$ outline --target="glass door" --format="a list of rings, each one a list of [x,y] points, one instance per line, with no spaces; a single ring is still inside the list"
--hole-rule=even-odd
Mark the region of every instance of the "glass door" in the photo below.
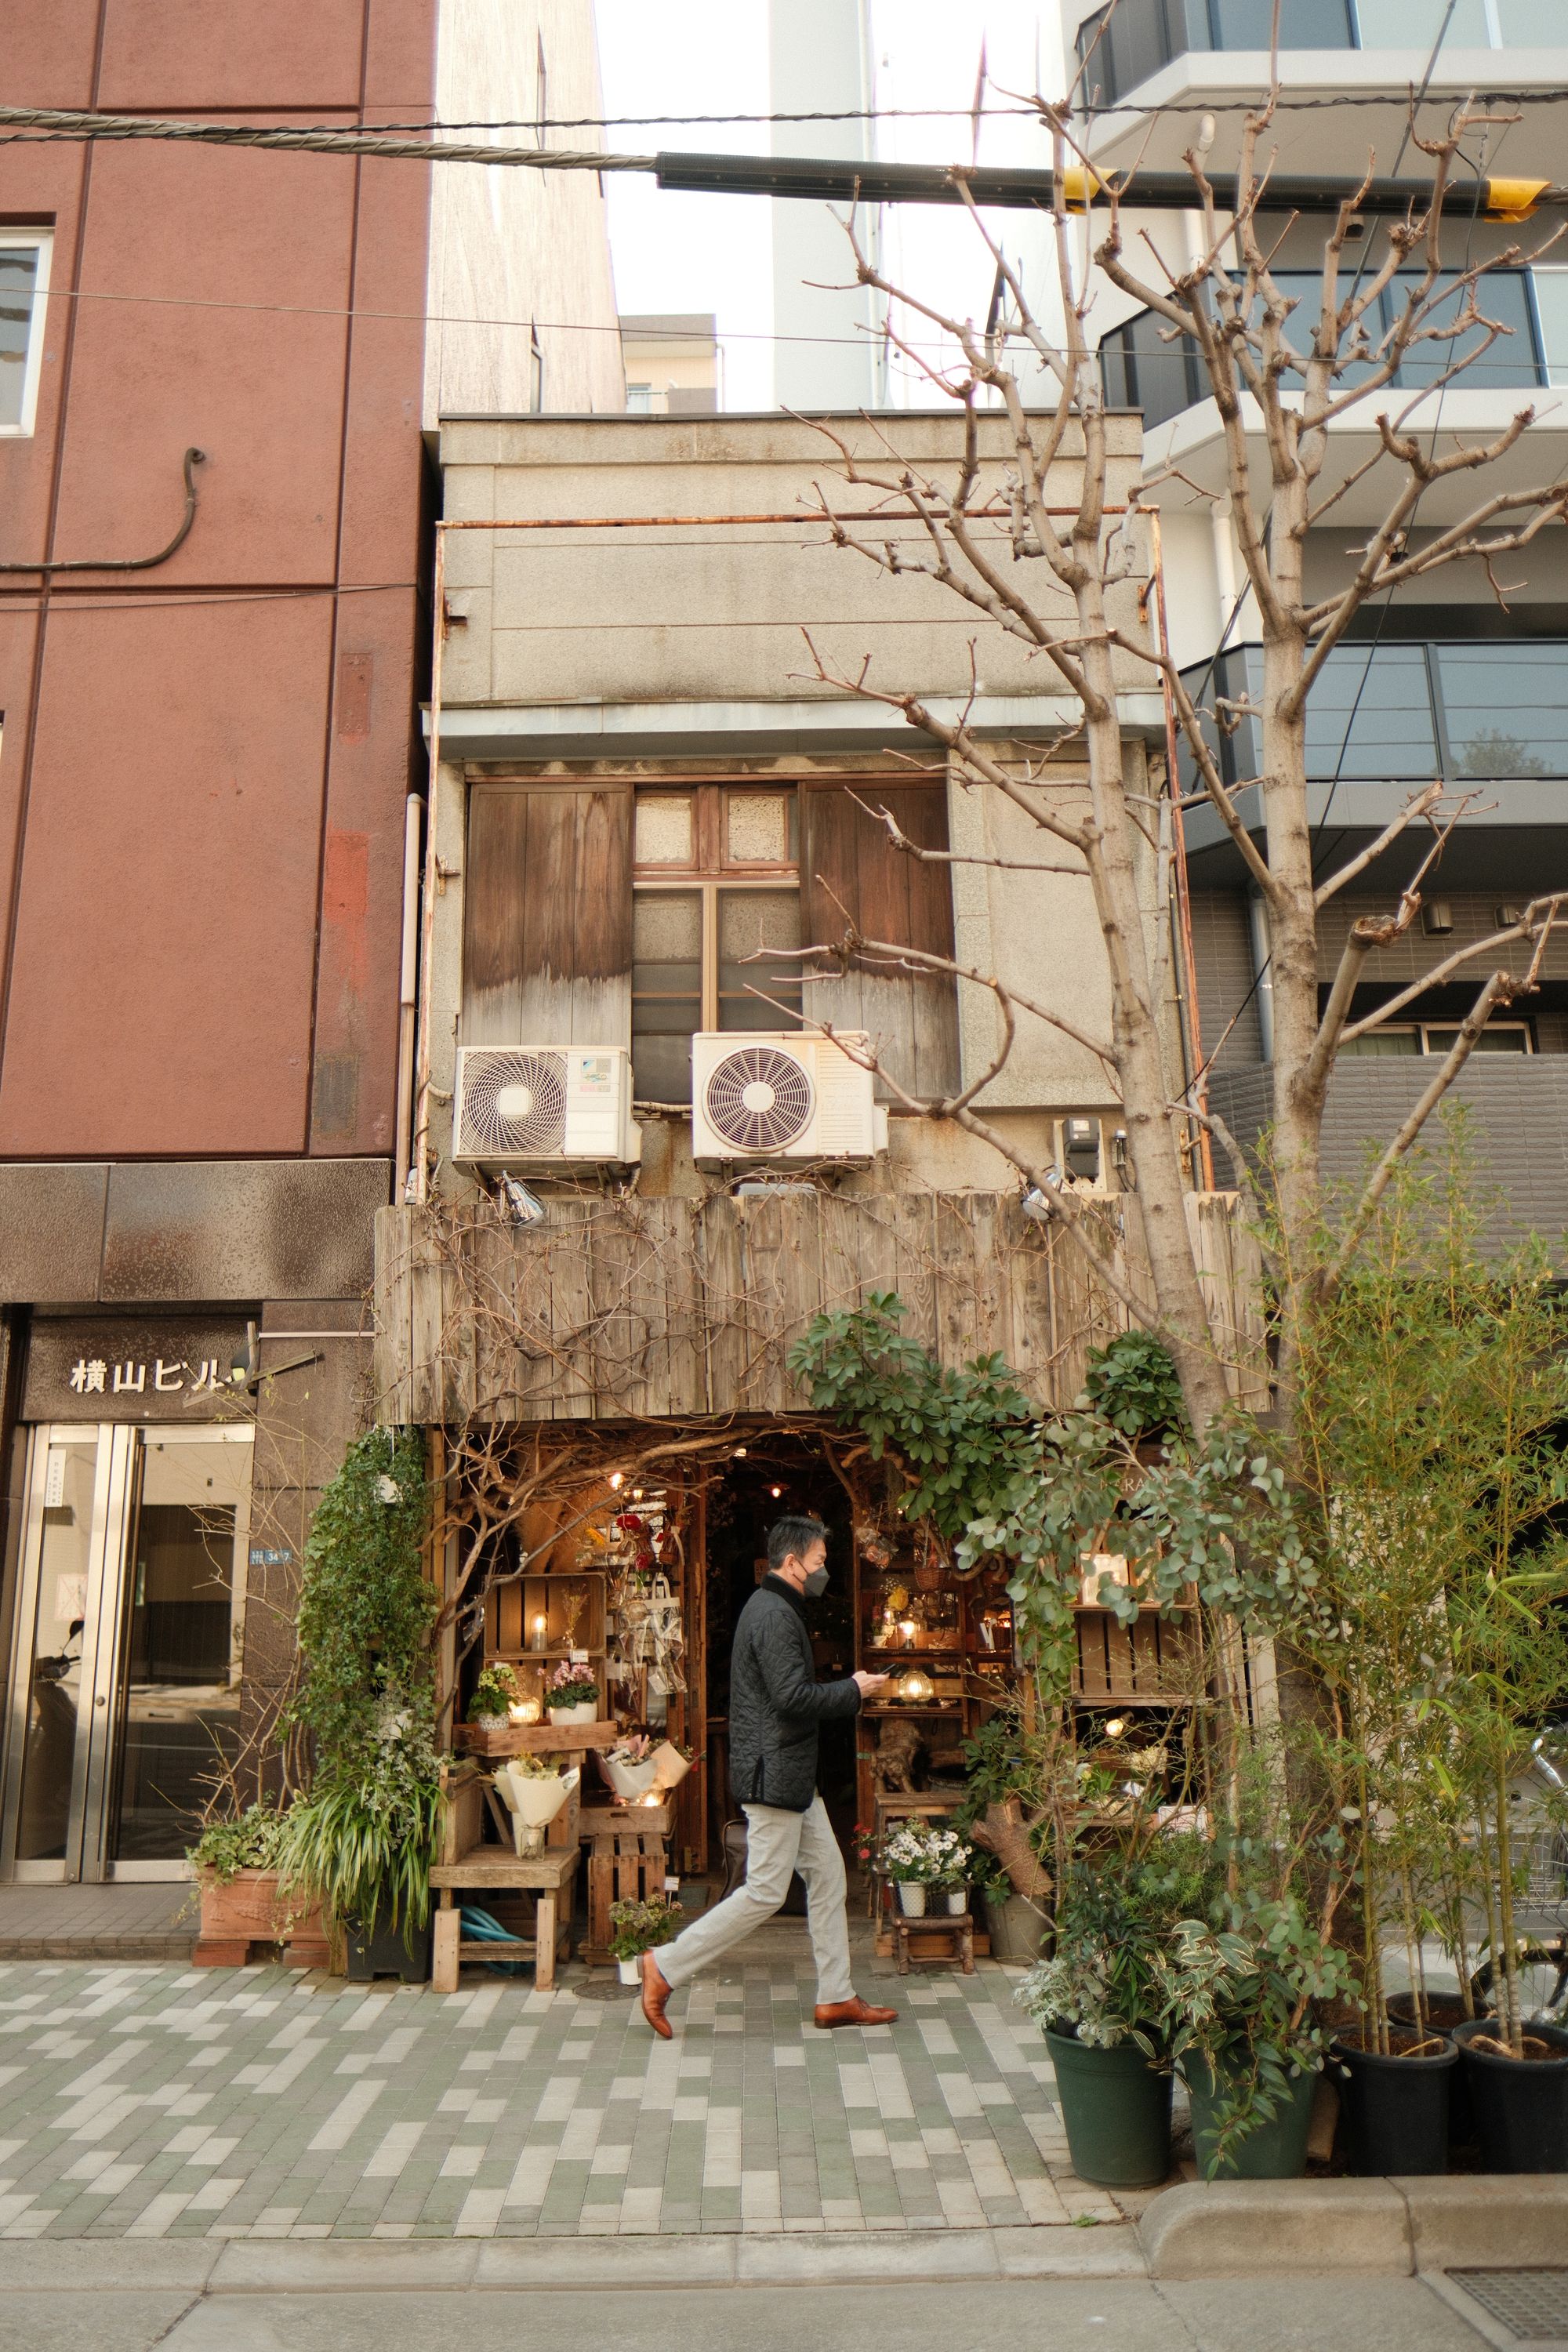
[[[252,1433],[251,1429],[55,1425],[33,1431],[0,1819],[0,1876],[51,1880],[177,1876],[215,1777],[237,1749]]]

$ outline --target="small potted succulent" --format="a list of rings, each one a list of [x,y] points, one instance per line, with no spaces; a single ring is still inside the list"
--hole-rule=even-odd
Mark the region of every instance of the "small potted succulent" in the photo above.
[[[505,1730],[510,1723],[509,1708],[520,1699],[521,1690],[516,1674],[510,1664],[498,1660],[485,1664],[468,1707],[468,1721],[485,1731]]]
[[[598,1717],[598,1686],[595,1675],[585,1664],[566,1659],[557,1665],[545,1686],[544,1700],[546,1709],[557,1726],[571,1724],[593,1724]]]
[[[611,1936],[609,1948],[617,1964],[621,1982],[631,1987],[639,1984],[641,1955],[670,1940],[679,1932],[684,1915],[679,1905],[670,1902],[664,1895],[655,1895],[645,1900],[622,1900],[613,1903],[610,1909]]]

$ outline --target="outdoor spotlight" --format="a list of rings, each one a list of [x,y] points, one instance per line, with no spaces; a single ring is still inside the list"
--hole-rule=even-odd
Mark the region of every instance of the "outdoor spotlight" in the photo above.
[[[545,1213],[542,1205],[524,1185],[503,1171],[497,1183],[497,1201],[510,1223],[521,1226],[529,1226],[543,1222]]]

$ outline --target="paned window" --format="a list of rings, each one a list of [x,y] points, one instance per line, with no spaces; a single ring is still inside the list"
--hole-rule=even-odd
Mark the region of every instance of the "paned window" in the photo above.
[[[1340,1047],[1341,1054],[1358,1057],[1402,1057],[1426,1055],[1447,1056],[1459,1034],[1458,1023],[1394,1024],[1369,1032]],[[1532,1033],[1527,1023],[1491,1022],[1482,1031],[1472,1050],[1481,1053],[1527,1055],[1534,1051]]]
[[[795,786],[704,784],[638,790],[635,810],[632,978],[632,1034],[635,1091],[640,1100],[681,1103],[690,1100],[690,1038],[695,1031],[776,1031],[800,1025],[802,993],[799,963],[786,952],[803,945],[799,887],[798,796]]]
[[[34,428],[51,243],[48,233],[0,228],[0,436],[29,436]]]

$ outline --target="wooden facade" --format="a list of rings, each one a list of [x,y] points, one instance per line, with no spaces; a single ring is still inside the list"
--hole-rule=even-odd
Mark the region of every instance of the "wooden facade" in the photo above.
[[[784,1189],[759,1198],[552,1195],[542,1225],[516,1228],[489,1202],[388,1207],[377,1215],[374,1411],[386,1423],[443,1425],[795,1414],[809,1409],[785,1360],[814,1315],[857,1307],[871,1291],[897,1291],[906,1306],[905,1329],[947,1365],[998,1352],[1044,1408],[1066,1407],[1082,1387],[1087,1354],[1127,1325],[1122,1307],[1091,1280],[1084,1255],[1066,1234],[1027,1220],[1016,1195],[984,1192],[858,1192]],[[1210,1307],[1226,1333],[1234,1392],[1254,1410],[1268,1402],[1258,1257],[1233,1193],[1188,1196]],[[1135,1195],[1093,1204],[1103,1241],[1133,1289],[1146,1288]]]

